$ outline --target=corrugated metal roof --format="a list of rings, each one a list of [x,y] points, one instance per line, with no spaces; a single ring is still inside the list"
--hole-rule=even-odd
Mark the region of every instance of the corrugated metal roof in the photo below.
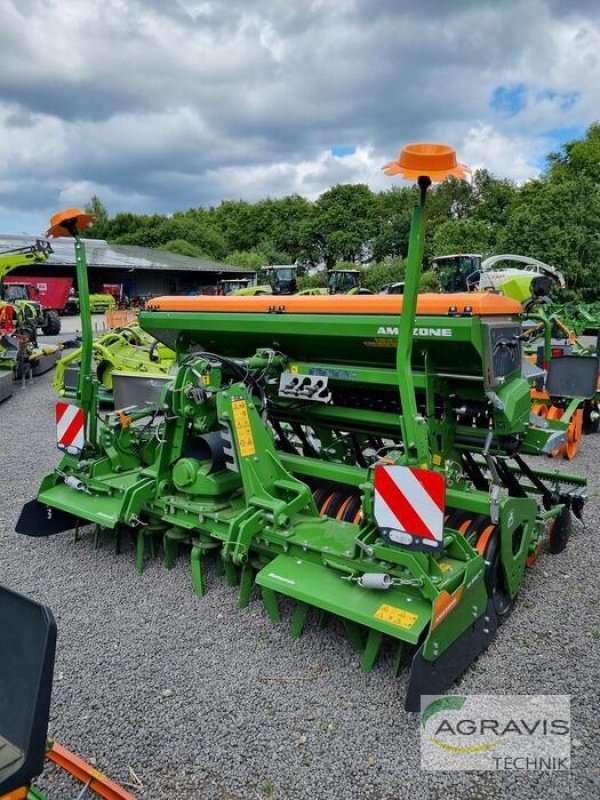
[[[216,262],[193,258],[155,249],[137,246],[110,244],[103,240],[84,239],[89,266],[101,268],[117,268],[177,271],[224,273],[239,273],[245,271],[237,267]],[[49,260],[49,264],[75,266],[75,257],[73,243],[68,237],[50,241],[53,251]],[[37,237],[0,234],[0,253],[6,250],[30,245],[35,243]]]

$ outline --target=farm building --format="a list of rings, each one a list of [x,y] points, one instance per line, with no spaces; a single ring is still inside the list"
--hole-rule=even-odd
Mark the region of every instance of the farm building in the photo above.
[[[87,255],[91,291],[102,291],[103,285],[114,284],[122,285],[122,293],[130,297],[154,295],[195,293],[214,285],[222,278],[234,278],[247,273],[238,268],[216,262],[193,258],[155,249],[136,246],[109,244],[103,240],[84,239]],[[11,274],[15,277],[19,275],[69,277],[75,278],[75,257],[72,240],[66,239],[51,240],[53,252],[46,263],[22,268]],[[34,244],[37,237],[0,234],[0,252]]]

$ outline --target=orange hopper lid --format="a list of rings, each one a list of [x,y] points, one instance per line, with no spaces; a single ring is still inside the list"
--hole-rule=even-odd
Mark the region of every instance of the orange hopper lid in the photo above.
[[[455,149],[447,145],[431,143],[418,143],[405,146],[401,151],[397,160],[387,164],[382,168],[386,174],[392,176],[400,174],[407,179],[416,179],[422,176],[427,176],[433,181],[442,181],[451,176],[458,178],[463,178],[471,171],[468,167],[457,162]]]
[[[62,236],[71,236],[71,231],[63,224],[71,220],[75,220],[75,226],[77,230],[83,230],[95,221],[95,216],[87,213],[78,208],[68,208],[58,212],[51,217],[50,226],[46,234],[48,237],[58,238]]]

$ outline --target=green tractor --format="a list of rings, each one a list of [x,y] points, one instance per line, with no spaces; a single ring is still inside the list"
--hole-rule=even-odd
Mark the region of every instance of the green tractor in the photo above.
[[[292,295],[297,293],[297,267],[294,265],[271,265],[262,267],[261,271],[264,275],[272,294],[277,295]],[[266,287],[257,287],[256,294],[261,294],[260,289]]]
[[[328,276],[327,293],[331,295],[336,294],[346,294],[350,295],[359,294],[372,294],[369,290],[362,288],[361,283],[361,270],[357,269],[333,269],[328,271]]]
[[[256,273],[253,278],[231,279],[219,281],[219,294],[243,296],[278,295],[290,295],[298,293],[297,282],[297,265],[272,265],[261,268],[261,272],[267,282],[256,286]],[[314,288],[303,290],[298,294],[305,295],[344,294],[369,294],[369,290],[361,289],[361,271],[357,269],[332,269],[327,272],[327,288]]]
[[[417,179],[420,200],[413,212],[404,296],[293,296],[281,298],[275,309],[271,297],[155,297],[140,316],[140,327],[177,353],[177,366],[159,401],[98,417],[98,381],[93,372],[85,252],[80,236],[86,216],[69,212],[50,231],[75,239],[84,339],[75,400],[57,407],[57,440],[63,455],[58,468],[43,478],[37,497],[24,506],[16,528],[20,534],[48,537],[90,522],[116,538],[129,531],[136,539],[136,568],[142,572],[147,554],[162,542],[167,567],[174,567],[178,553],[188,552],[193,587],[200,597],[206,590],[203,563],[215,555],[230,583],[239,585],[239,607],[248,607],[255,584],[274,624],[283,620],[279,597],[295,600],[290,632],[300,637],[313,607],[322,622],[337,616],[366,673],[372,669],[385,641],[395,646],[395,671],[410,656],[405,708],[418,711],[421,696],[445,691],[490,643],[513,608],[528,567],[546,550],[557,554],[566,548],[573,515],[581,517],[585,496],[585,478],[534,467],[522,457],[523,447],[534,440],[542,450],[565,438],[552,426],[532,426],[529,378],[523,373],[521,304],[507,297],[488,293],[418,294],[425,236],[425,209],[431,181],[465,173],[451,148],[440,145],[410,145],[385,171]],[[554,359],[548,368],[554,392],[589,383],[591,359]]]
[[[261,268],[261,275],[266,282],[257,285],[257,276],[254,272],[247,278],[223,279],[217,283],[218,294],[225,295],[246,296],[279,295],[295,294],[297,290],[297,267],[293,265],[272,265]]]
[[[217,284],[217,294],[226,296],[231,294],[236,295],[240,295],[253,294],[256,287],[256,273],[251,273],[247,277],[243,277],[219,280]]]

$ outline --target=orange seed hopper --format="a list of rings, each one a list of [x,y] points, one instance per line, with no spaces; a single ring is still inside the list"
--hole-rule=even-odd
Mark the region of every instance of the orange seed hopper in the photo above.
[[[324,296],[298,295],[279,298],[268,296],[167,296],[151,299],[146,306],[148,311],[212,313],[272,313],[356,315],[398,315],[402,313],[403,299],[402,295],[338,295]],[[417,309],[418,316],[446,316],[453,313],[459,314],[470,313],[474,316],[509,316],[521,313],[521,305],[516,301],[499,294],[460,293],[451,295],[430,293],[419,295]]]

